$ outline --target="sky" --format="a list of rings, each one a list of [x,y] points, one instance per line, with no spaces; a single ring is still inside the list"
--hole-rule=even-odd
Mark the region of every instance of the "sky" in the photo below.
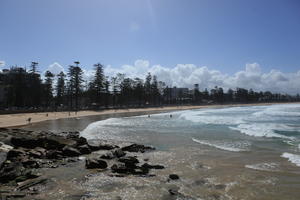
[[[65,69],[75,61],[81,61],[81,66],[86,72],[86,77],[91,79],[93,64],[100,62],[105,66],[105,72],[111,76],[118,72],[123,72],[130,76],[137,76],[144,77],[147,72],[151,72],[172,86],[185,87],[192,87],[194,83],[199,83],[201,88],[210,88],[216,85],[227,88],[241,86],[258,90],[269,90],[277,92],[300,93],[300,0],[294,0],[164,0],[0,0],[0,68],[8,68],[13,65],[29,66],[32,61],[37,61],[41,72],[48,70],[55,72]]]

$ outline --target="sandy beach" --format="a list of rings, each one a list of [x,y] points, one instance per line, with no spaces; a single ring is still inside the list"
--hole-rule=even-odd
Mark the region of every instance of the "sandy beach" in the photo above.
[[[50,120],[70,118],[78,118],[88,116],[98,116],[110,114],[128,113],[145,112],[162,111],[162,112],[166,111],[181,110],[197,109],[210,108],[216,108],[232,106],[247,106],[262,105],[260,106],[266,105],[277,104],[275,103],[261,103],[259,104],[237,104],[215,105],[207,105],[175,106],[160,107],[142,108],[119,109],[111,110],[113,109],[108,110],[98,111],[78,111],[77,113],[73,112],[48,112],[30,113],[8,114],[0,115],[0,128],[14,127],[23,126],[28,124],[28,118],[31,118],[31,123],[35,123]]]

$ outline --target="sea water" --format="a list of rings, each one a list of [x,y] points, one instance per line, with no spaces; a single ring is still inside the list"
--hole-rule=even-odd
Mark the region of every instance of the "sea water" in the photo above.
[[[267,106],[248,106],[200,109],[139,116],[107,119],[89,124],[80,134],[88,139],[100,139],[136,142],[153,145],[158,148],[159,153],[151,158],[157,161],[165,162],[169,169],[177,172],[186,179],[179,185],[185,193],[204,199],[212,199],[212,182],[225,184],[227,188],[223,191],[217,191],[223,199],[295,199],[299,198],[300,178],[300,104],[278,104]],[[204,180],[209,183],[199,185]],[[160,172],[162,177],[167,174]]]
[[[280,155],[296,165],[300,165],[300,104],[279,104],[281,105],[261,106],[252,106],[232,107],[213,109],[204,109],[183,111],[159,114],[120,118],[112,118],[90,124],[81,134],[88,139],[105,139],[135,141],[150,143],[157,145],[162,148],[178,145],[178,143],[174,144],[168,142],[164,143],[160,142],[160,137],[179,137],[185,141],[193,142],[213,147],[221,150],[237,152],[240,151],[259,151],[259,148],[266,148],[273,151],[280,152]],[[149,142],[146,140],[152,138]],[[180,145],[189,145],[185,143]]]

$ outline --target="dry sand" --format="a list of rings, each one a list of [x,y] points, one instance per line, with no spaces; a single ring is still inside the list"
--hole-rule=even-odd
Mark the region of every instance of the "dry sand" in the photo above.
[[[31,123],[35,123],[43,121],[67,118],[72,118],[88,116],[102,115],[116,113],[114,114],[121,113],[140,112],[155,111],[159,111],[184,110],[194,109],[209,108],[216,108],[232,106],[240,106],[263,105],[269,105],[272,103],[262,103],[258,104],[237,104],[227,105],[229,104],[223,105],[213,105],[191,106],[174,106],[160,107],[144,108],[118,109],[114,110],[92,111],[80,111],[75,114],[75,112],[61,112],[53,112],[31,113],[9,114],[0,115],[0,128],[22,126],[28,124],[28,118],[31,118]]]

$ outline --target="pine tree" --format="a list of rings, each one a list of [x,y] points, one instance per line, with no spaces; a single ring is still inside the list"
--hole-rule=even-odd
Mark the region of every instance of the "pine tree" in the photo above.
[[[44,94],[46,105],[47,106],[49,106],[53,97],[53,89],[52,84],[53,86],[53,80],[54,76],[50,71],[46,71],[45,74],[45,76],[46,80],[45,78],[44,90]]]
[[[104,101],[101,98],[102,94],[104,93],[105,87],[105,77],[103,71],[103,65],[99,63],[98,63],[94,65],[95,69],[95,73],[94,80],[90,83],[92,92],[94,95],[95,100],[99,105]]]
[[[82,78],[83,73],[82,69],[78,66],[80,64],[78,61],[74,62],[76,65],[77,66],[69,66],[68,77],[69,75],[68,92],[70,96],[71,110],[72,108],[73,96],[75,99],[75,109],[78,110],[78,100],[82,85],[83,81],[83,76]]]
[[[58,80],[57,78],[56,92],[57,104],[59,107],[63,102],[63,98],[65,94],[65,74],[62,72],[60,72],[57,76]]]
[[[145,80],[145,86],[144,84],[145,92],[145,100],[146,104],[149,104],[151,99],[151,83],[152,77],[150,73],[148,73]]]

